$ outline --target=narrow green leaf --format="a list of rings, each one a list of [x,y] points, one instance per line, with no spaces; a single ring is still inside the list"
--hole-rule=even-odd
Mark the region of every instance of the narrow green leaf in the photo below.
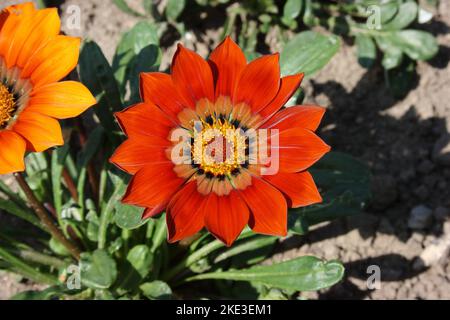
[[[79,61],[79,72],[81,80],[89,89],[97,99],[98,105],[93,108],[108,136],[112,142],[119,142],[115,133],[118,128],[116,125],[113,113],[122,109],[122,104],[121,97],[118,85],[115,79],[113,71],[98,45],[92,41],[86,41],[82,48]]]
[[[62,147],[54,149],[52,153],[51,168],[52,187],[53,195],[54,207],[60,223],[62,220],[61,211],[62,213],[62,197],[63,195],[61,183],[62,177],[62,173],[66,160],[69,150],[69,144],[67,144]]]
[[[257,266],[246,269],[210,273],[197,275],[187,279],[187,281],[210,279],[219,279],[241,281],[245,281],[259,283],[272,287],[283,289],[301,291],[314,291],[329,287],[335,284],[341,280],[344,274],[344,267],[340,262],[334,261],[326,262],[312,256],[305,256],[295,259],[267,266]]]
[[[0,209],[4,210],[5,212],[13,215],[28,222],[41,229],[41,230],[45,230],[45,229],[41,224],[39,220],[35,215],[31,209],[26,209],[19,206],[14,202],[7,200],[0,199]]]
[[[286,44],[281,53],[280,60],[281,74],[284,76],[303,72],[306,76],[310,76],[324,67],[336,53],[340,46],[340,41],[338,37],[333,35],[329,36],[323,35],[319,33],[311,31],[306,31],[296,35]]]
[[[26,277],[31,280],[35,281],[39,283],[49,284],[51,285],[58,284],[58,281],[56,277],[44,273],[39,271],[31,266],[21,259],[4,249],[0,247],[0,258],[6,262],[11,265],[11,270],[12,270]]]
[[[384,54],[383,56],[382,65],[384,69],[389,70],[398,67],[402,63],[403,59],[403,53],[401,49],[396,45],[392,38],[391,34],[387,34],[382,36],[378,36],[375,38],[378,46],[382,50]]]

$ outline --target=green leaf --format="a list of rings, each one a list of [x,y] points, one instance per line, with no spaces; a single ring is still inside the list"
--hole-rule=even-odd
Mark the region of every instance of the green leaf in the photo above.
[[[53,286],[41,291],[32,291],[32,290],[19,293],[13,296],[10,300],[53,300],[60,297],[64,295],[65,291],[66,290],[62,288],[57,286]]]
[[[356,39],[358,61],[360,65],[366,68],[370,68],[373,64],[375,60],[377,55],[376,48],[375,44],[371,37],[361,34],[357,34]]]
[[[303,234],[307,231],[309,226],[325,221],[360,213],[370,196],[370,172],[365,164],[345,154],[337,152],[332,152],[325,155],[310,171],[321,190],[323,202],[319,204],[297,209],[290,209],[288,216],[288,225],[291,232],[299,234]]]
[[[59,222],[62,218],[61,214],[62,212],[62,203],[63,199],[62,198],[63,194],[61,186],[62,174],[64,167],[65,162],[68,155],[70,145],[67,144],[62,147],[54,149],[52,153],[51,168],[52,185],[54,206]]]
[[[186,2],[185,0],[168,0],[167,6],[166,9],[166,15],[169,20],[171,20],[175,21],[185,8]]]
[[[439,49],[437,41],[433,35],[427,32],[419,30],[401,30],[403,31],[394,32],[392,35],[392,41],[407,55],[414,60],[428,60],[432,58],[437,54]]]
[[[383,24],[393,19],[394,16],[398,13],[399,7],[397,2],[396,1],[393,1],[382,4],[380,7],[381,21],[382,25]]]
[[[375,38],[378,45],[384,54],[383,56],[382,65],[384,69],[389,70],[398,67],[402,63],[403,59],[403,53],[401,49],[397,46],[393,40],[392,36],[389,34],[382,36],[378,36]]]
[[[187,281],[210,279],[218,279],[253,282],[276,288],[300,291],[314,291],[329,287],[335,284],[341,280],[344,274],[344,267],[340,262],[334,261],[326,262],[312,256],[305,256],[288,261],[274,264],[267,266],[256,266],[248,269],[209,273],[197,275],[187,279]]]
[[[0,209],[5,211],[5,212],[13,215],[30,223],[43,230],[45,230],[45,229],[41,224],[39,220],[30,209],[26,209],[19,206],[15,203],[9,200],[6,200],[0,199]]]
[[[241,254],[247,252],[253,252],[264,247],[273,245],[277,241],[278,237],[260,236],[256,236],[253,238],[249,238],[251,239],[243,242],[244,243],[239,243],[221,253],[214,259],[214,263],[218,263],[225,260]]]
[[[168,284],[164,282],[160,281],[152,281],[154,282],[145,283],[140,286],[140,288],[142,292],[148,299],[155,300],[168,300],[172,298],[172,291]]]
[[[154,70],[156,65],[160,63],[161,54],[159,47],[159,40],[156,25],[146,21],[141,21],[135,25],[132,29],[124,33],[117,47],[115,55],[113,59],[113,64],[114,76],[119,84],[122,95],[125,93],[125,89],[128,81],[130,81],[130,86],[133,91],[131,94],[136,97],[139,86],[139,72],[146,72]]]
[[[389,88],[393,96],[399,99],[403,98],[409,91],[412,87],[414,83],[415,79],[417,79],[416,64],[414,61],[406,57],[405,60],[399,67],[392,69],[386,71],[386,81]]]
[[[411,24],[416,18],[418,13],[418,8],[417,4],[413,1],[407,1],[409,2],[402,3],[399,7],[398,13],[393,19],[386,23],[381,25],[383,30],[400,30],[405,28]]]
[[[308,77],[323,68],[337,52],[340,46],[340,41],[338,37],[333,35],[327,36],[311,31],[306,31],[296,35],[286,44],[281,53],[280,59],[281,73],[283,76],[287,75],[291,75],[302,72]]]
[[[82,48],[79,61],[79,70],[81,81],[86,85],[96,98],[98,103],[93,109],[98,117],[110,140],[114,143],[119,142],[115,133],[118,129],[116,125],[113,113],[122,109],[122,103],[118,85],[114,77],[113,71],[98,45],[95,42],[87,41]]]
[[[134,270],[136,270],[141,277],[141,278],[145,278],[149,273],[152,269],[153,255],[149,247],[145,245],[137,245],[130,250],[127,256],[127,261],[130,263]]]
[[[115,223],[121,228],[129,230],[135,229],[140,227],[146,223],[149,219],[142,219],[142,216],[144,209],[139,207],[123,204],[121,202],[117,202],[115,209]]]
[[[302,9],[303,1],[304,0],[287,0],[284,6],[282,19],[283,23],[287,25],[287,26],[291,26],[292,24],[299,15]]]
[[[117,276],[117,272],[116,263],[113,258],[110,257],[106,251],[102,250],[97,250],[91,253],[81,253],[80,268],[81,280],[83,284],[90,288],[95,289],[106,289],[110,287],[115,281]]]
[[[125,0],[113,0],[114,4],[122,11],[128,14],[138,17],[143,17],[143,15],[138,12],[134,10],[127,4]]]
[[[10,267],[9,270],[20,274],[31,280],[36,281],[34,282],[53,285],[58,284],[57,278],[52,275],[47,274],[40,271],[36,269],[30,265],[20,258],[11,253],[4,248],[0,247],[0,261],[4,261],[11,266]]]

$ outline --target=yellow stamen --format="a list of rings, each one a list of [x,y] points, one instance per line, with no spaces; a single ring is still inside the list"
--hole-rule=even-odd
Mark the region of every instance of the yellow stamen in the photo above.
[[[194,138],[194,144],[192,148],[193,161],[198,164],[205,173],[209,173],[215,176],[229,175],[243,163],[245,159],[245,136],[226,119],[210,116],[209,122],[202,118],[201,124],[200,132],[195,131]]]
[[[13,117],[15,109],[15,105],[14,96],[13,94],[9,92],[8,88],[4,85],[0,83],[0,129],[5,127],[11,118]]]

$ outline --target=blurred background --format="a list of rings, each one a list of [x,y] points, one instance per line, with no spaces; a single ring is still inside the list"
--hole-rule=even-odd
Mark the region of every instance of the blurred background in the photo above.
[[[201,0],[171,1],[172,11],[167,10],[168,1],[61,0],[47,1],[45,5],[58,7],[62,18],[62,29],[66,34],[94,40],[100,45],[110,63],[123,33],[142,20],[156,23],[163,55],[160,70],[167,70],[179,40],[205,58],[228,32],[246,49],[264,54],[281,50],[284,40],[300,30],[311,29],[326,33],[332,32],[342,37],[340,49],[321,71],[305,79],[302,85],[306,103],[324,106],[328,109],[319,134],[334,150],[348,153],[366,163],[373,174],[371,183],[372,199],[361,214],[318,225],[307,236],[291,238],[283,243],[273,258],[277,261],[307,254],[343,261],[346,267],[346,275],[343,282],[326,291],[307,293],[305,297],[315,299],[450,299],[450,75],[450,1],[420,1],[416,2],[430,14],[412,22],[412,28],[429,32],[437,39],[439,51],[427,61],[414,61],[407,59],[391,70],[380,52],[367,64],[361,52],[362,46],[350,35],[336,27],[349,25],[338,23],[341,12],[352,16],[354,12],[344,6],[365,1],[329,1],[331,10],[338,10],[337,19],[321,24],[321,12],[312,10],[313,16],[309,22],[305,16],[305,0],[297,15],[295,6],[285,9],[286,1],[253,1]],[[37,287],[12,274],[0,273],[0,299],[6,299],[15,293]],[[371,290],[367,288],[368,266],[380,266],[381,282],[378,289]],[[1,0],[0,8],[23,1]]]

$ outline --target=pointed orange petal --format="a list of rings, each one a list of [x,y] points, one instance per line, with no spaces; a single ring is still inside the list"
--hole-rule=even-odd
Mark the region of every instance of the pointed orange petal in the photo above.
[[[289,129],[295,127],[299,127],[307,129],[312,131],[316,131],[319,125],[326,110],[325,108],[319,106],[309,105],[303,105],[301,106],[293,106],[285,109],[275,114],[272,118],[262,125],[262,128],[273,128],[278,129],[281,131]]]
[[[234,93],[233,99],[234,105],[243,102],[250,106],[253,112],[260,110],[274,99],[279,89],[280,85],[279,54],[275,54],[273,55],[267,55],[256,59],[249,63],[242,72]]]
[[[57,120],[42,114],[25,110],[20,115],[12,130],[21,135],[27,142],[27,150],[37,152],[41,152],[55,146],[60,146],[64,144],[64,141],[62,135],[61,128]]]
[[[17,63],[19,67],[23,68],[27,62],[31,57],[41,46],[46,44],[51,39],[58,35],[60,31],[61,25],[60,19],[56,8],[51,8],[47,9],[39,10],[40,19],[35,19],[37,20],[35,24],[32,29],[33,31],[24,43],[21,49],[18,54]]]
[[[173,170],[173,164],[169,162],[162,164],[154,164],[141,168],[134,176],[129,184],[125,195],[122,201],[127,204],[140,206],[143,207],[152,207],[161,206],[165,207],[166,205],[184,181],[183,179],[178,178]]]
[[[234,92],[240,76],[246,65],[247,64],[245,56],[239,46],[228,36],[227,36],[223,42],[211,53],[209,60],[213,66],[213,73],[215,73],[216,82],[215,93],[216,97],[223,96],[227,96],[231,97]]]
[[[285,173],[281,172],[272,176],[263,176],[263,178],[281,191],[287,198],[289,207],[296,208],[322,202],[322,199],[318,190],[310,173],[306,171],[302,172],[294,173]]]
[[[167,207],[166,220],[168,231],[168,241],[172,243],[193,235],[199,232],[204,226],[204,221],[205,211],[202,209],[207,198],[199,193],[197,190],[197,185],[196,181],[192,181],[183,186],[170,201]]]
[[[81,83],[73,81],[62,82],[54,83],[40,87],[33,91],[26,110],[40,113],[46,115],[59,119],[64,119],[78,116],[91,106],[97,103],[95,99],[87,88]]]
[[[115,151],[112,157],[110,158],[110,162],[114,163],[116,166],[130,174],[134,174],[142,168],[149,165],[164,164],[170,163],[170,161],[167,157],[165,151],[167,147],[164,147],[148,144],[148,140],[142,140],[134,138],[130,138],[121,144]]]
[[[20,16],[20,21],[16,27],[16,28],[12,38],[11,36],[9,48],[6,54],[5,59],[9,68],[16,65],[22,68],[35,51],[45,44],[59,33],[60,29],[60,21],[56,7],[51,9],[37,10],[30,14]]]
[[[239,195],[237,191],[233,190],[228,196],[218,196],[214,193],[211,193],[207,203],[205,211],[206,211],[205,222],[206,228],[217,238],[229,246],[235,241],[249,221],[249,210],[244,200]]]
[[[249,225],[253,231],[264,234],[270,235],[287,236],[287,204],[285,198],[281,192],[260,178],[252,177],[252,185],[240,192],[251,211]]]
[[[25,170],[24,157],[26,146],[24,139],[17,134],[9,130],[0,130],[0,174],[7,174],[16,172],[20,172]]]
[[[282,108],[293,95],[300,85],[303,78],[303,74],[299,74],[295,75],[287,76],[281,79],[280,87],[278,92],[274,99],[266,106],[260,110],[257,111],[263,119],[266,118],[266,119],[270,117]]]
[[[130,137],[154,136],[155,135],[165,139],[169,137],[169,132],[175,125],[163,111],[150,102],[144,102],[132,106],[122,111],[115,113],[115,115],[122,129],[127,136]]]
[[[37,87],[59,81],[66,76],[74,69],[77,64],[79,55],[80,39],[75,37],[61,36],[62,35],[52,38],[47,44],[36,51],[28,61],[22,71],[21,75],[24,79],[30,77],[32,84]]]
[[[184,101],[182,97],[178,93],[172,78],[170,75],[164,73],[154,72],[148,73],[141,73],[140,78],[141,97],[146,102],[152,103],[159,107],[163,112],[169,115],[171,119],[177,123],[179,123],[177,116],[179,112],[188,106],[189,102]]]
[[[172,62],[172,78],[179,94],[183,97],[184,101],[189,103],[188,107],[195,108],[197,101],[204,98],[214,102],[214,82],[211,67],[203,58],[196,53],[179,45]]]
[[[280,147],[279,152],[279,167],[281,172],[297,172],[306,170],[316,162],[326,153],[330,151],[330,147],[312,131],[302,128],[292,128],[279,132],[279,143]]]

